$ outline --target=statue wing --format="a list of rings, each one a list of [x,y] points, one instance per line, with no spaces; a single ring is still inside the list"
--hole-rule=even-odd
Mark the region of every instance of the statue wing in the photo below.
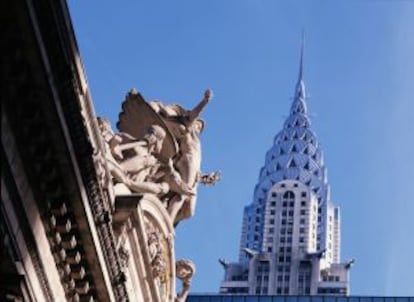
[[[142,95],[134,90],[131,90],[127,95],[125,100],[122,105],[122,110],[119,115],[119,119],[117,123],[117,127],[119,131],[127,133],[138,139],[142,138],[146,133],[150,125],[157,125],[161,127],[166,131],[166,135],[161,152],[161,156],[165,159],[172,158],[178,151],[178,144],[174,136],[166,124],[163,120],[144,99]]]

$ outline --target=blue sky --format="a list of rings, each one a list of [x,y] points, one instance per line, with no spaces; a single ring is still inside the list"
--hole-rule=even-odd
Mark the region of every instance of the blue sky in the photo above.
[[[243,207],[252,201],[253,191],[265,155],[289,111],[298,71],[300,40],[302,27],[306,33],[304,78],[309,96],[308,105],[313,127],[323,147],[333,199],[342,209],[342,259],[356,258],[356,263],[351,272],[351,293],[363,295],[414,295],[414,13],[414,0],[345,0],[339,1],[317,0],[229,0],[125,1],[121,4],[103,0],[98,4],[85,1],[71,0],[69,6],[97,115],[109,117],[115,124],[125,93],[134,86],[147,100],[159,99],[167,103],[178,102],[189,108],[200,100],[205,89],[211,87],[214,92],[214,99],[202,114],[207,123],[203,136],[203,170],[222,170],[223,180],[214,187],[200,187],[196,215],[191,219],[181,223],[176,230],[176,258],[190,258],[197,264],[197,272],[192,285],[193,292],[217,292],[224,272],[216,259],[223,257],[229,260],[237,260]]]

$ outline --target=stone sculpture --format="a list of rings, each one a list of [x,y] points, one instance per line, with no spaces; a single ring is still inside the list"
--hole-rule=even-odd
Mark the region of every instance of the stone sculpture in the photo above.
[[[98,124],[101,130],[106,146],[106,152],[105,156],[107,160],[109,170],[115,181],[125,184],[132,192],[139,193],[150,193],[158,195],[167,193],[169,189],[167,182],[161,182],[157,183],[149,180],[151,176],[159,169],[160,163],[155,156],[159,153],[165,136],[165,132],[161,127],[154,125],[150,126],[143,138],[139,140],[125,133],[114,133],[111,128],[109,121],[102,118],[98,118]]]
[[[182,284],[182,287],[180,292],[177,296],[175,300],[175,302],[182,302],[186,301],[186,299],[189,293],[191,283],[191,279],[195,272],[195,267],[192,261],[187,259],[183,259],[176,262],[176,274],[177,278],[181,280]]]
[[[149,103],[155,112],[159,114],[178,141],[179,151],[176,157],[175,165],[180,174],[183,181],[188,187],[195,191],[197,186],[198,181],[201,174],[200,168],[201,164],[201,146],[199,137],[204,127],[204,121],[198,117],[201,112],[211,99],[212,95],[211,90],[207,90],[201,102],[192,110],[187,110],[177,104],[169,105],[164,105],[160,102],[156,101]],[[192,216],[194,212],[196,197],[195,195],[176,195],[169,201],[168,210],[174,222],[177,223],[181,220]]]
[[[98,125],[102,136],[104,157],[106,162],[106,169],[100,169],[99,176],[105,180],[108,171],[112,180],[115,199],[115,216],[119,246],[118,251],[125,271],[129,263],[139,271],[145,271],[150,278],[137,277],[140,281],[131,292],[142,293],[148,301],[184,302],[189,292],[191,278],[195,271],[195,265],[189,260],[180,260],[175,263],[174,254],[174,228],[180,221],[193,215],[194,211],[198,184],[213,185],[221,178],[221,172],[201,173],[201,150],[200,135],[205,125],[204,121],[200,118],[200,114],[213,97],[210,89],[206,91],[201,101],[193,109],[188,110],[176,104],[166,105],[159,101],[146,102],[140,94],[133,90],[128,93],[123,105],[117,125],[119,132],[113,131],[109,121],[104,118],[98,118]],[[181,280],[182,286],[180,293],[175,295],[175,277]]]
[[[124,184],[133,193],[148,193],[156,195],[164,204],[174,224],[193,215],[196,201],[196,191],[198,183],[213,184],[220,179],[220,172],[215,172],[206,174],[202,174],[200,170],[201,162],[201,146],[199,137],[204,127],[204,122],[199,116],[201,112],[210,101],[212,97],[211,89],[206,91],[202,100],[191,110],[187,110],[177,104],[165,105],[157,100],[148,103],[133,89],[127,96],[117,125],[120,131],[116,133],[112,130],[109,121],[103,118],[98,118],[98,122],[106,147],[106,156],[109,170],[115,182]]]

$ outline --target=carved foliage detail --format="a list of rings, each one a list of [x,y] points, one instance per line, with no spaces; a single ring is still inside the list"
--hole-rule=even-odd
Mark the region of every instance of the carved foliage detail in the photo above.
[[[155,223],[146,218],[145,221],[145,229],[147,237],[147,246],[149,257],[150,264],[153,278],[161,298],[166,301],[171,291],[170,284],[170,280],[171,270],[170,266],[171,260],[170,252],[171,248],[170,243],[167,236],[163,233]]]

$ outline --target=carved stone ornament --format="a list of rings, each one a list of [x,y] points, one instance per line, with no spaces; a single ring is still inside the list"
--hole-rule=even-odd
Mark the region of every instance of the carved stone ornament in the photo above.
[[[157,280],[159,284],[160,288],[168,281],[168,273],[166,264],[167,260],[166,261],[167,254],[168,244],[164,239],[163,241],[162,235],[159,230],[156,229],[153,224],[148,221],[147,220],[145,224],[147,233],[147,245],[149,253],[152,272],[153,274],[153,278]]]
[[[220,172],[202,174],[200,170],[201,162],[201,145],[199,136],[205,125],[204,121],[198,116],[211,99],[212,95],[211,90],[207,90],[199,104],[190,111],[176,104],[166,105],[158,101],[146,102],[141,95],[134,90],[130,90],[124,101],[117,125],[120,132],[114,132],[109,121],[104,118],[98,118],[98,125],[105,143],[105,158],[116,189],[123,194],[139,193],[144,194],[153,194],[163,203],[175,225],[182,220],[194,215],[197,185],[200,183],[212,185],[220,179]]]
[[[195,266],[193,262],[191,260],[187,259],[182,259],[176,262],[176,277],[181,280],[182,284],[180,293],[178,293],[175,302],[185,302],[190,290],[191,280],[195,272]]]
[[[212,92],[207,90],[199,104],[189,111],[176,104],[166,105],[158,101],[146,102],[140,94],[133,90],[126,95],[117,125],[119,132],[114,132],[108,119],[98,117],[98,124],[104,144],[103,153],[96,156],[97,164],[102,156],[106,162],[106,169],[100,169],[100,177],[104,179],[106,170],[112,180],[115,199],[114,221],[118,227],[118,251],[126,277],[126,281],[129,294],[139,301],[158,302],[184,302],[190,289],[191,278],[195,271],[195,265],[189,260],[181,260],[175,263],[174,250],[174,228],[181,220],[191,217],[194,213],[198,183],[213,185],[221,178],[220,172],[216,172],[203,174],[200,169],[201,163],[201,150],[200,135],[206,123],[198,116],[211,99]],[[182,288],[179,294],[175,294],[176,277],[182,281]],[[126,232],[125,224],[129,224]]]

